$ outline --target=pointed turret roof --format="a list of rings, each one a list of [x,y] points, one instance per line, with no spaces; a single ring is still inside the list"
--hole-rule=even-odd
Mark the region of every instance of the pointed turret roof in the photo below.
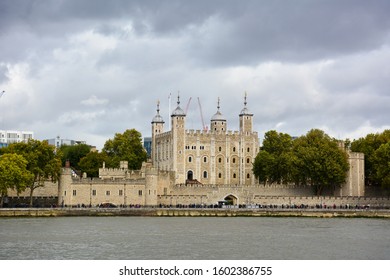
[[[177,105],[176,109],[172,112],[171,117],[174,116],[186,116],[185,112],[180,108],[180,98],[178,94],[178,98]]]
[[[212,115],[211,121],[226,121],[225,117],[224,117],[220,111],[220,99],[218,96],[217,111],[213,116]]]
[[[249,116],[253,116],[253,114],[251,114],[247,108],[247,94],[245,91],[244,102],[244,107],[241,111],[239,116],[247,115]]]
[[[152,120],[152,123],[164,123],[164,121],[162,117],[159,112],[160,111],[159,107],[160,103],[159,99],[157,102],[157,113]]]

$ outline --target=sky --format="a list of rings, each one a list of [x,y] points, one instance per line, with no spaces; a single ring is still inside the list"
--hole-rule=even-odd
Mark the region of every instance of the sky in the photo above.
[[[220,110],[227,120],[228,130],[239,130],[238,116],[244,105],[244,96],[247,92],[247,107],[254,116],[253,127],[262,141],[265,131],[274,130],[296,136],[306,134],[310,129],[317,128],[338,139],[355,139],[390,128],[390,1],[342,0],[243,1],[222,0],[207,1],[149,0],[136,1],[118,0],[1,0],[0,8],[0,91],[6,91],[0,99],[0,129],[33,131],[36,139],[42,140],[58,137],[84,141],[101,149],[107,140],[128,129],[137,129],[144,137],[151,136],[151,121],[156,113],[156,103],[160,100],[160,113],[165,121],[165,130],[169,129],[170,113],[175,109],[178,95],[180,95],[180,107],[187,112],[187,129],[202,129],[202,118],[207,126],[217,110],[217,101],[220,97]]]

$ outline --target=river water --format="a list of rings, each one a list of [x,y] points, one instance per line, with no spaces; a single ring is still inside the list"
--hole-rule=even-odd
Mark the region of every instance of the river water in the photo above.
[[[148,260],[155,259],[178,260],[205,259],[269,259],[282,260],[287,259],[308,260],[323,259],[328,260],[355,259],[390,259],[390,221],[385,219],[304,218],[213,217],[61,217],[57,218],[0,218],[0,260],[21,259],[27,260],[34,259],[46,260],[57,259],[99,259],[106,260],[133,259]]]

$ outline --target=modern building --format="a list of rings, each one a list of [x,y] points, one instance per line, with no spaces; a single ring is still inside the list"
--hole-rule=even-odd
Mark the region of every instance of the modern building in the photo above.
[[[151,156],[151,152],[152,142],[152,138],[150,137],[144,137],[143,144],[143,146],[147,153],[149,159]]]
[[[34,133],[31,131],[26,131],[8,130],[0,130],[0,147],[5,147],[13,143],[28,142],[29,139],[34,139]]]
[[[82,144],[86,144],[86,142],[84,141],[75,140],[65,139],[60,138],[60,136],[56,136],[58,137],[51,139],[47,139],[49,145],[52,145],[56,147],[57,148],[61,147],[63,145],[73,146],[75,145]]]

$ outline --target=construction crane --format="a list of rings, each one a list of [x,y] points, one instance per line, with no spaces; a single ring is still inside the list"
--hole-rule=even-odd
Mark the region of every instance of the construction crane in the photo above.
[[[201,106],[200,99],[198,96],[198,101],[199,107],[201,118],[203,131],[206,132],[208,131],[208,128],[205,124],[203,116],[202,108]]]
[[[186,116],[187,114],[189,107],[192,97],[190,97],[186,106],[185,111]]]

